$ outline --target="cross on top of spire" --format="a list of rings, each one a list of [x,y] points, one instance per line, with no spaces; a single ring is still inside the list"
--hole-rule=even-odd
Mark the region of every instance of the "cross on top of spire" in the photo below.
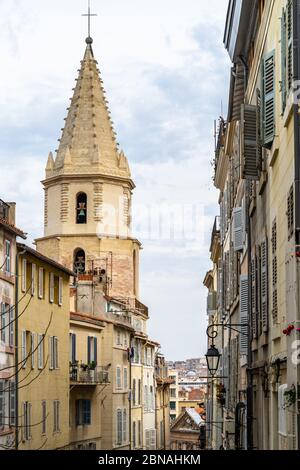
[[[92,44],[93,41],[91,37],[91,17],[96,16],[98,15],[96,14],[91,13],[90,2],[90,0],[88,0],[88,12],[87,14],[83,14],[81,15],[88,18],[88,36],[86,40],[87,45],[88,44]]]

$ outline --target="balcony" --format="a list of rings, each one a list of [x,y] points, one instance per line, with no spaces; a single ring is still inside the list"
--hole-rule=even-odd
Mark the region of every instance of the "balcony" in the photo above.
[[[84,365],[74,364],[70,364],[70,379],[71,385],[90,385],[109,384],[109,377],[108,370],[101,366],[97,366],[93,369],[90,368]]]
[[[9,205],[4,202],[4,201],[0,199],[0,218],[8,221],[9,215]]]

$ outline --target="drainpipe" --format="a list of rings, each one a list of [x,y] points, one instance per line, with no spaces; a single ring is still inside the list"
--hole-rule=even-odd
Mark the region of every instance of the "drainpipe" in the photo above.
[[[299,99],[294,105],[293,113],[294,117],[294,158],[295,178],[294,183],[295,187],[294,191],[295,219],[295,242],[296,246],[295,249],[297,254],[296,259],[296,264],[295,268],[296,272],[296,287],[297,285],[296,294],[296,321],[300,321],[300,295],[299,291],[300,279],[300,267],[299,256],[298,254],[300,250],[300,127],[299,104]],[[294,51],[293,55],[294,65],[294,81],[298,82],[300,78],[300,49],[299,45],[300,25],[300,0],[295,0],[293,3],[293,37]],[[297,410],[297,433],[298,443],[297,448],[300,449],[300,417],[299,410]],[[297,370],[297,384],[299,384],[300,378],[299,364]],[[300,397],[298,396],[298,401]]]
[[[19,306],[18,301],[19,303],[19,260],[20,256],[25,254],[27,250],[25,250],[16,253],[16,258],[15,274],[16,272],[15,281],[15,356],[15,407],[16,411],[15,424],[16,425],[15,432],[15,450],[19,450],[19,365],[18,367],[19,361],[19,333],[18,324]]]

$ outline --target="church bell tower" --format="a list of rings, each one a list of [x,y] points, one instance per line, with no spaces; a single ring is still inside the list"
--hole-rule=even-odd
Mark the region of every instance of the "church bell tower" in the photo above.
[[[124,297],[138,297],[138,272],[140,243],[131,236],[131,208],[132,192],[134,188],[127,159],[123,151],[119,150],[98,65],[95,59],[92,46],[93,41],[90,35],[86,40],[86,47],[65,123],[55,156],[50,152],[47,163],[45,179],[42,183],[44,188],[44,237],[36,240],[37,250],[54,259],[81,275],[94,272],[105,273],[108,280],[108,293],[113,296]]]

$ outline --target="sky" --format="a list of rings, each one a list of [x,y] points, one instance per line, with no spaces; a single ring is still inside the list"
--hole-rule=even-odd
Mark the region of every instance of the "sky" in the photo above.
[[[141,301],[150,308],[149,335],[160,343],[168,360],[180,360],[203,355],[206,351],[206,290],[203,285],[204,276],[211,266],[209,255],[210,237],[214,219],[218,212],[218,194],[213,185],[214,120],[226,112],[230,66],[229,58],[223,46],[223,36],[228,0],[92,0],[92,10],[99,15],[92,19],[93,50],[100,68],[118,140],[128,159],[135,184],[133,213],[134,221],[133,231],[143,244],[141,256]],[[17,202],[17,225],[28,233],[30,241],[43,234],[43,193],[41,184],[48,154],[56,149],[79,67],[84,53],[88,21],[80,15],[88,10],[86,0],[0,0],[0,199]],[[155,230],[156,220],[164,221],[160,230]]]

